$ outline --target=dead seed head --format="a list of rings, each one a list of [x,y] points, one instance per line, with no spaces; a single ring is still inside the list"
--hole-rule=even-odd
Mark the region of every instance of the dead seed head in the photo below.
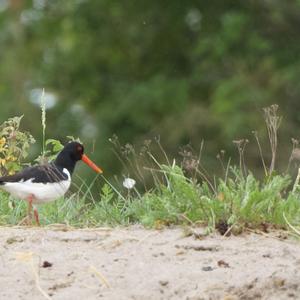
[[[110,138],[109,137],[109,142],[116,146],[116,144],[117,146],[119,142],[118,137],[116,134],[112,134],[114,135]]]
[[[179,153],[183,158],[182,162],[182,166],[185,170],[190,171],[196,170],[197,169],[199,165],[199,161],[197,157],[192,153],[192,151],[185,149],[184,149],[179,152]]]
[[[129,156],[130,154],[134,154],[135,152],[134,148],[132,144],[127,143],[126,145],[121,147],[121,152],[123,156]]]
[[[238,149],[243,149],[249,142],[249,140],[247,139],[242,139],[238,140],[233,140],[233,144],[234,144],[236,145]]]

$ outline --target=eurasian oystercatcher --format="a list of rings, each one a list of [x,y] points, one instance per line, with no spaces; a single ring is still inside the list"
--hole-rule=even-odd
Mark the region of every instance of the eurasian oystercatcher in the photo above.
[[[77,161],[81,160],[98,173],[102,173],[102,170],[89,159],[84,153],[84,149],[83,145],[77,142],[69,142],[58,155],[54,161],[49,164],[29,167],[13,175],[0,177],[0,188],[8,192],[15,197],[28,201],[28,218],[31,220],[32,205],[42,203],[49,202],[57,199],[65,194],[69,188],[71,183],[71,176],[74,170]],[[39,218],[37,209],[34,206],[34,217],[38,225],[39,223]]]

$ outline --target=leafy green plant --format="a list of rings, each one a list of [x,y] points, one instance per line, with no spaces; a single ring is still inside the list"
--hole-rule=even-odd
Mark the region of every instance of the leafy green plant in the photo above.
[[[57,155],[63,148],[64,147],[60,141],[55,139],[47,139],[45,143],[45,147],[42,154],[36,158],[36,161],[41,164],[46,163],[54,159]]]
[[[18,171],[22,168],[22,160],[27,157],[29,148],[31,144],[35,143],[35,140],[30,133],[26,132],[20,130],[20,123],[23,116],[18,117],[14,117],[9,119],[0,125],[0,175],[13,174]]]

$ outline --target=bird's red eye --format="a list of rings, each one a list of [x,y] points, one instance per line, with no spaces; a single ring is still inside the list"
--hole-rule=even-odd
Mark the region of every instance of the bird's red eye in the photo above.
[[[83,152],[83,150],[82,146],[77,146],[77,151],[81,153]]]

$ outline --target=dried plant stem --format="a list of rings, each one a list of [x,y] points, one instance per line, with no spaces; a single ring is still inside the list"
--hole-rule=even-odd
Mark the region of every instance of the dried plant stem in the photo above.
[[[299,236],[300,236],[300,231],[296,229],[297,228],[293,226],[287,219],[284,212],[283,211],[283,216],[285,221],[290,228]]]
[[[246,139],[242,139],[240,140],[234,140],[233,142],[237,147],[239,155],[239,163],[240,169],[242,176],[246,176],[247,172],[244,157],[244,153],[246,145],[250,142]]]
[[[95,268],[94,266],[90,266],[90,272],[94,273],[107,288],[110,288],[111,287],[109,283],[102,273]]]
[[[36,287],[43,296],[45,299],[50,300],[51,300],[51,297],[44,291],[40,285],[40,279],[38,273],[35,268],[33,264],[33,262],[31,259],[30,264],[31,268],[35,278],[35,281]]]
[[[222,169],[225,174],[226,171],[223,161],[221,157],[222,156],[218,154],[216,157],[220,163]]]
[[[292,192],[294,193],[299,185],[300,175],[300,168],[298,168],[298,173],[293,186]]]
[[[112,151],[117,158],[120,162],[124,168],[128,173],[128,168],[127,166],[117,151],[113,148],[111,148]]]
[[[225,174],[225,180],[224,178],[225,185],[227,183],[229,171],[231,160],[231,158],[229,158],[228,161]]]
[[[161,168],[161,165],[160,164],[156,159],[151,153],[151,152],[148,151],[147,153],[148,155],[159,168]],[[169,184],[169,182],[168,177],[167,177],[165,172],[163,172],[166,182]]]
[[[163,154],[166,160],[168,165],[170,166],[171,165],[168,157],[160,142],[160,137],[157,137],[156,140],[156,142],[159,148]]]
[[[201,162],[203,149],[204,149],[204,140],[202,140],[201,143],[199,153],[198,155],[197,166],[195,169],[195,174],[199,174],[202,179],[202,180],[206,181],[208,185],[211,189],[216,196],[217,194],[217,190],[214,185],[211,181],[209,177],[210,177],[207,171],[204,166],[203,166]]]
[[[258,136],[257,131],[253,131],[254,136],[256,140],[258,147],[260,156],[263,166],[265,174],[266,177],[268,174],[268,173],[264,159],[262,150],[260,142]]]
[[[217,194],[217,192],[214,186],[210,181],[206,175],[201,170],[200,171],[198,167],[196,170],[197,175],[198,173],[202,179],[207,182],[209,186],[214,193],[215,194]]]
[[[16,253],[16,260],[23,263],[27,263],[29,265],[34,277],[35,284],[37,289],[42,295],[45,299],[50,300],[51,300],[51,298],[42,288],[40,284],[40,280],[39,273],[34,265],[34,261],[33,258],[35,254],[36,253],[30,252],[20,252]],[[38,255],[39,261],[40,264],[40,258]]]
[[[291,140],[292,144],[292,151],[290,155],[286,171],[286,173],[288,173],[291,163],[294,159],[299,160],[300,156],[300,151],[298,147],[299,143],[300,142],[296,139],[292,138]]]
[[[263,109],[264,113],[264,116],[267,128],[270,144],[272,156],[270,165],[269,170],[269,175],[270,173],[271,175],[275,168],[276,155],[278,142],[278,137],[277,135],[279,127],[280,127],[281,119],[277,114],[278,109],[278,105],[275,104],[270,106]]]

